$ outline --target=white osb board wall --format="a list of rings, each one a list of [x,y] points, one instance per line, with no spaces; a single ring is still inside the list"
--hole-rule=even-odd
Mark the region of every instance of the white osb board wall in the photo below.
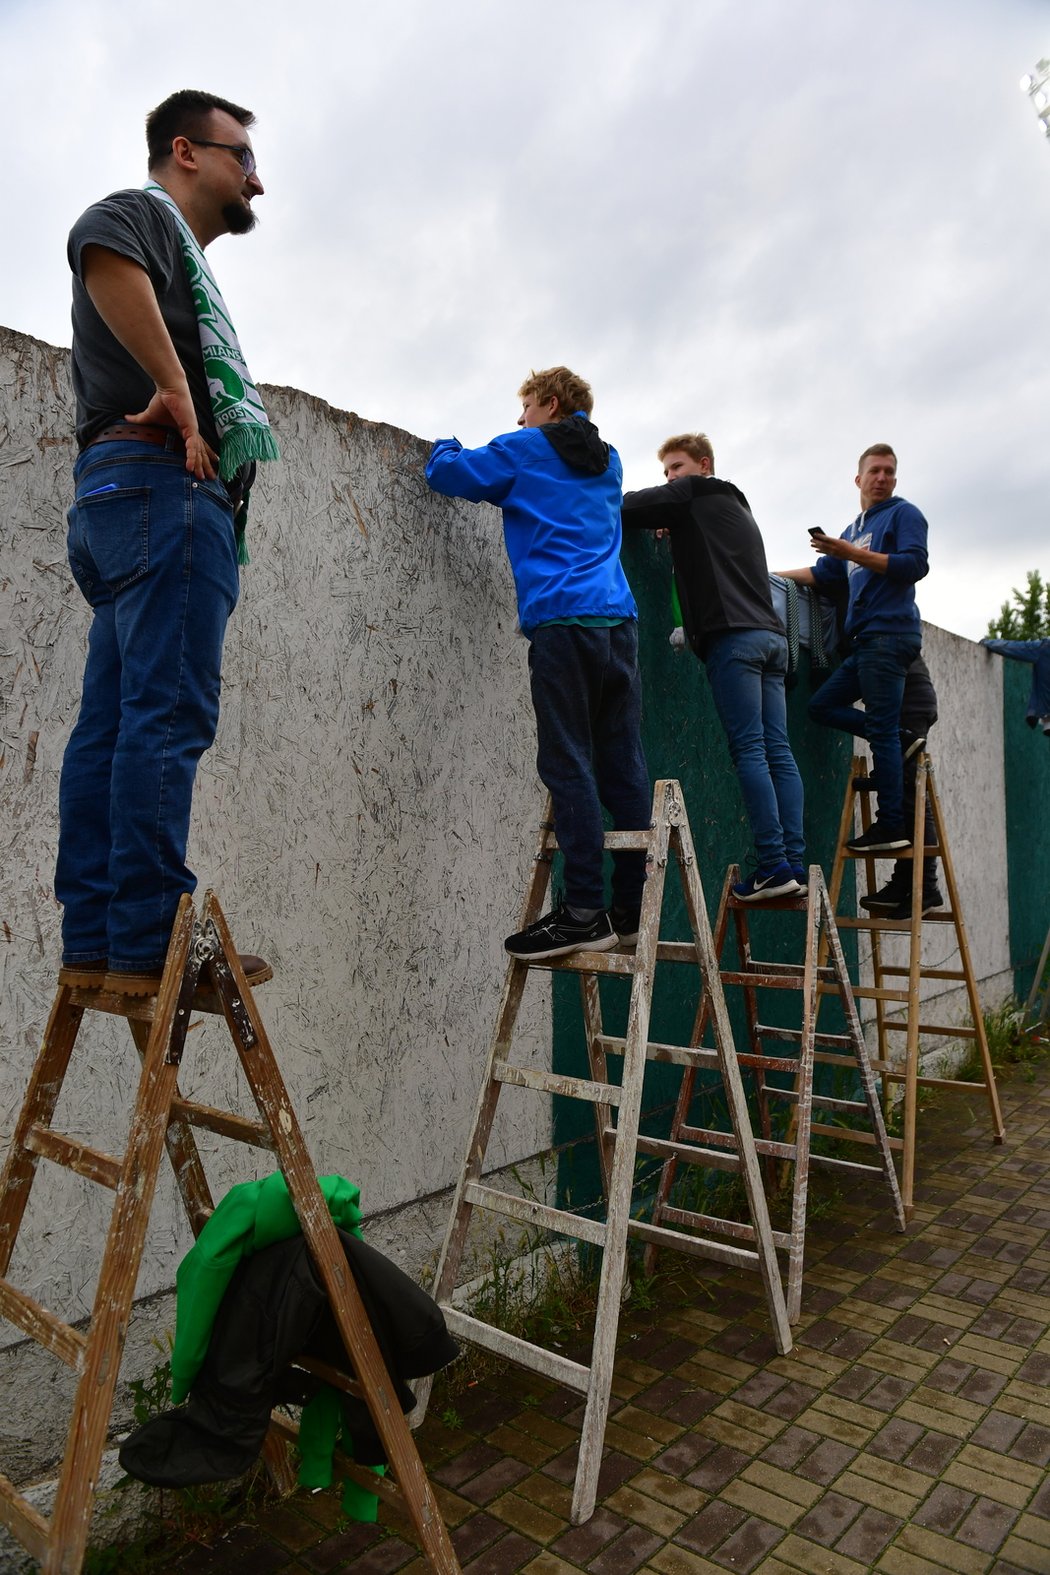
[[[340,1171],[361,1184],[366,1215],[395,1208],[449,1187],[459,1166],[503,977],[502,938],[516,923],[541,807],[526,667],[497,512],[435,498],[422,478],[427,445],[397,429],[364,421],[290,389],[265,392],[284,460],[264,469],[251,506],[250,564],[227,639],[220,732],[199,773],[189,855],[202,886],[215,885],[241,949],[266,953],[277,973],[259,999],[318,1169]],[[53,994],[60,935],[53,887],[58,771],[76,710],[89,615],[66,569],[64,537],[73,455],[67,352],[0,328],[0,1146],[6,1148]],[[14,1269],[19,1283],[71,1318],[87,1311],[111,1196],[42,1167]],[[87,1019],[56,1125],[119,1152],[136,1065],[123,1023]],[[191,1034],[183,1087],[212,1104],[250,1108],[224,1029],[209,1020]],[[189,1235],[163,1173],[139,1295],[168,1286]],[[490,1153],[492,1165],[529,1156],[550,1142],[546,1101],[505,1098],[510,1112]],[[213,1190],[272,1168],[267,1156],[203,1136]],[[549,1044],[549,989],[532,981],[523,1013],[524,1045],[539,1057]]]

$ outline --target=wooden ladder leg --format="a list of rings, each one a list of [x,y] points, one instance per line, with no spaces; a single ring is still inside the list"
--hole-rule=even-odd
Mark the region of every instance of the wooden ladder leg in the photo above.
[[[771,1112],[764,1070],[759,1060],[765,1052],[760,1034],[757,994],[754,984],[746,978],[752,971],[753,957],[751,944],[749,911],[746,907],[735,906],[733,913],[740,972],[745,978],[742,988],[749,1049],[756,1062],[751,1068],[760,1135],[765,1144],[771,1144],[773,1136]],[[759,1159],[766,1187],[771,1195],[776,1190],[778,1178],[778,1162],[768,1151]]]
[[[688,1065],[683,1071],[670,1126],[669,1141],[677,1143],[688,1120],[695,1090],[696,1068]],[[731,866],[725,878],[717,911],[713,940],[713,948],[720,967],[729,923],[729,899],[735,866]],[[678,1160],[672,1155],[663,1163],[652,1213],[652,1221],[658,1225],[670,1199],[677,1170]],[[689,1042],[690,1047],[701,1047],[710,1019],[710,996],[701,975],[699,999]],[[655,1269],[658,1244],[649,1241],[646,1245],[643,1263],[645,1273],[651,1275]],[[684,886],[687,867],[676,827],[673,843]]]
[[[818,869],[814,874],[815,892],[823,919],[829,954],[836,979],[859,1077],[873,1132],[883,1174],[899,1230],[906,1230],[906,1218],[882,1108],[847,969],[833,909],[821,875]]]
[[[652,863],[643,899],[624,1048],[621,1097],[606,1199],[605,1236],[596,1307],[591,1367],[570,1516],[573,1524],[581,1524],[593,1515],[610,1399],[621,1300],[624,1281],[638,1136],[643,1096],[652,994],[670,838],[668,814],[669,783],[658,782],[654,793]]]
[[[273,1137],[276,1153],[311,1254],[325,1284],[335,1320],[429,1567],[439,1575],[458,1575],[460,1568],[438,1505],[393,1388],[371,1326],[313,1170],[303,1136],[215,894],[208,891],[202,913],[202,925],[213,924],[218,942],[237,989],[239,1011],[233,1010],[220,980],[220,996],[240,1061],[258,1107]]]
[[[83,1008],[72,1001],[73,991],[63,984],[57,991],[0,1179],[0,1278],[7,1274],[14,1244],[21,1226],[36,1171],[38,1156],[26,1147],[26,1138],[34,1124],[50,1125],[61,1091],[83,1014]]]
[[[912,855],[912,895],[909,931],[908,991],[901,1191],[906,1220],[910,1221],[914,1213],[914,1203],[921,1007],[922,921],[921,897],[923,861],[921,851],[925,838],[925,811],[928,774],[927,756],[922,753],[916,773]]]
[[[924,755],[927,771],[927,788],[933,814],[940,854],[947,884],[957,942],[965,978],[968,1001],[984,1077],[984,1084],[990,1111],[994,1142],[1001,1145],[1005,1140],[1005,1130],[984,1022],[953,863],[949,848],[932,765]]]
[[[814,1062],[816,1023],[819,1000],[817,991],[818,963],[821,935],[819,898],[811,871],[806,917],[806,931],[802,989],[802,1026],[800,1040],[798,1070],[795,1079],[794,1172],[792,1183],[791,1226],[786,1293],[787,1317],[792,1324],[798,1321],[801,1311],[807,1213],[814,1083]]]
[[[715,1042],[732,1128],[737,1140],[737,1153],[755,1235],[756,1252],[778,1351],[783,1355],[790,1351],[793,1343],[764,1191],[724,993],[718,959],[698,877],[695,856],[685,815],[677,830],[683,846],[684,893],[705,992],[709,993]]]
[[[80,1570],[88,1537],[93,1501],[154,1192],[178,1069],[167,1057],[195,916],[189,896],[180,900],[139,1085],[98,1282],[80,1379],[78,1383],[50,1529],[45,1575],[75,1575]]]

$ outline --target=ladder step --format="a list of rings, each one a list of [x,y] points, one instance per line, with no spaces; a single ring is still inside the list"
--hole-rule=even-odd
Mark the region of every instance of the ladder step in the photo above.
[[[450,1333],[564,1385],[582,1394],[587,1394],[590,1380],[590,1369],[556,1353],[545,1349],[479,1320],[448,1303],[440,1303]]]
[[[591,1220],[517,1195],[508,1194],[476,1182],[468,1182],[464,1190],[464,1199],[469,1203],[572,1238],[604,1247],[606,1236],[605,1222]]]
[[[880,1166],[828,1156],[823,1156],[811,1150],[810,1159],[811,1165],[822,1165],[826,1168],[878,1177],[882,1176],[883,1172]],[[889,1140],[889,1148],[903,1150],[903,1140]]]
[[[34,1123],[27,1131],[24,1143],[26,1149],[89,1180],[115,1190],[119,1183],[122,1167],[121,1160],[39,1123]]]
[[[628,1224],[629,1235],[654,1245],[708,1258],[728,1265],[754,1270],[759,1267],[760,1261],[756,1251],[701,1237],[691,1237],[655,1224],[633,1219]],[[684,1212],[664,1207],[660,1216],[685,1224],[691,1217]],[[727,1225],[736,1222],[720,1222]]]
[[[0,1522],[22,1545],[39,1565],[43,1566],[48,1552],[48,1523],[38,1510],[23,1497],[5,1475],[0,1472]]]
[[[751,970],[721,970],[721,979],[724,986],[733,986],[751,989],[767,989],[798,990],[802,988],[803,982],[802,970],[785,969],[781,971]],[[830,980],[832,976],[830,969],[821,970],[821,977],[826,977]]]
[[[814,1093],[811,1097],[812,1107],[855,1114],[870,1117],[868,1106],[863,1102],[848,1100]],[[768,1095],[796,1102],[800,1099],[799,1092],[795,1089],[783,1089],[771,1087],[766,1091]]]
[[[504,1062],[495,1062],[492,1069],[492,1078],[501,1083],[526,1088],[534,1091],[560,1095],[612,1106],[620,1106],[622,1091],[619,1086],[592,1081],[578,1077],[551,1073],[538,1069],[521,1067]]]
[[[657,960],[679,963],[685,963],[694,967],[698,966],[698,957],[696,945],[690,942],[660,941],[657,948]]]
[[[682,1135],[697,1138],[696,1142],[681,1143],[671,1139],[652,1138],[640,1134],[636,1141],[636,1150],[653,1156],[679,1160],[684,1163],[700,1164],[705,1167],[736,1172],[740,1169],[740,1162],[736,1153],[717,1148],[706,1148],[699,1146],[699,1139],[704,1135],[696,1130],[683,1128]]]
[[[78,1007],[122,1017],[132,1021],[150,1023],[154,1020],[157,996],[134,997],[116,992],[105,992],[95,989],[73,988],[70,993],[70,1003]]]
[[[789,1042],[800,1043],[802,1038],[802,1029],[789,1028],[773,1025],[756,1024],[754,1031],[758,1037]],[[825,1032],[815,1032],[813,1038],[815,1044],[846,1049],[852,1048],[852,1040],[848,1035]]]
[[[558,972],[562,971],[589,974],[607,974],[633,976],[638,969],[634,952],[624,952],[612,950],[606,952],[580,951],[563,958],[527,962],[526,966]]]
[[[718,1060],[717,1051],[712,1048],[675,1046],[651,1041],[646,1044],[646,1056],[648,1060],[684,1066],[699,1066],[716,1065]],[[623,1056],[626,1042],[623,1037],[601,1034],[596,1037],[596,1042],[605,1053]]]
[[[855,852],[843,844],[839,851],[847,858],[858,860],[869,859],[875,859],[912,860],[915,856],[915,851],[912,845],[890,851],[880,852],[870,851]],[[938,846],[924,846],[921,852],[923,858],[932,857],[942,857],[942,851]]]
[[[967,976],[963,970],[958,970],[922,967],[919,972],[923,979],[933,979],[964,982]],[[894,966],[880,965],[880,976],[909,977],[910,970],[902,966]]]
[[[919,1034],[937,1035],[967,1039],[974,1039],[974,1031],[972,1027],[965,1027],[920,1023],[917,1030]],[[907,1022],[900,1022],[887,1020],[883,1025],[885,1029],[894,1031],[907,1032],[909,1026]]]
[[[862,999],[879,1000],[904,1004],[909,1003],[909,991],[871,986],[861,986],[857,985],[851,990],[855,999]],[[838,990],[832,991],[822,985],[818,987],[818,994],[824,995],[837,994]]]
[[[911,919],[895,920],[841,916],[836,919],[838,930],[885,931],[911,934]],[[942,910],[924,916],[921,921],[923,925],[938,922],[954,923],[955,919],[952,913]]]
[[[731,1155],[723,1157],[721,1163],[717,1157],[718,1149],[704,1155],[704,1163],[714,1168],[737,1168],[739,1163],[736,1154],[736,1141],[731,1134],[724,1134],[711,1129],[704,1129],[682,1126],[679,1134],[693,1143],[719,1143],[728,1137],[726,1147],[731,1150]],[[795,1158],[795,1145],[753,1136],[753,1143],[756,1154],[790,1161]],[[727,1157],[732,1157],[734,1162],[731,1167],[724,1162]],[[775,1092],[769,1088],[768,1093]]]
[[[648,851],[653,841],[653,828],[634,831],[623,830],[605,832],[603,847],[608,851],[632,850],[641,851]],[[548,855],[561,849],[553,835],[546,845]]]
[[[877,1146],[878,1140],[874,1132],[862,1131],[835,1126],[826,1125],[814,1122],[811,1128],[812,1134],[823,1136],[838,1140],[850,1141],[872,1147]],[[893,1150],[901,1150],[904,1146],[901,1138],[888,1137],[888,1147]],[[811,1160],[817,1157],[811,1154]]]
[[[975,1093],[987,1092],[987,1085],[984,1080],[976,1082],[919,1076],[916,1079],[917,1086]],[[882,1075],[887,1081],[906,1082],[908,1078],[904,1072],[885,1070]]]
[[[4,1280],[0,1280],[0,1315],[73,1369],[79,1367],[87,1342],[86,1337],[40,1304],[32,1297]]]
[[[668,1220],[694,1230],[706,1230],[748,1242],[753,1242],[757,1239],[754,1228],[750,1223],[732,1220],[695,1211],[679,1209],[665,1203],[660,1210],[660,1220]],[[775,1246],[786,1249],[791,1245],[791,1234],[773,1230],[770,1235]]]
[[[182,1119],[193,1125],[253,1146],[271,1150],[275,1148],[275,1142],[267,1127],[260,1122],[177,1096],[171,1101],[171,1120]]]

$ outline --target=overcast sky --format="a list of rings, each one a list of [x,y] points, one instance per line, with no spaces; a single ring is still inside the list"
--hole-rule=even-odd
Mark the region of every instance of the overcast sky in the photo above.
[[[5,242],[0,270],[0,323],[58,344],[69,344],[66,234],[75,216],[95,198],[145,179],[143,115],[176,87],[202,87],[252,107],[263,196],[253,236],[218,240],[209,252],[256,381],[292,385],[370,419],[475,445],[515,424],[518,386],[529,369],[565,361],[593,383],[601,431],[622,451],[627,488],[661,480],[654,449],[668,433],[704,428],[715,444],[717,470],[748,494],[774,568],[808,562],[807,525],[839,532],[856,513],[855,458],[872,441],[890,441],[899,453],[899,488],[930,520],[931,573],[918,590],[924,617],[975,638],[1029,567],[1050,573],[1048,505],[1050,150],[1018,78],[1050,50],[1050,3],[1040,0],[578,0],[543,6],[488,0],[310,0],[180,8],[142,0],[130,10],[109,0],[0,0],[8,149],[0,167]]]

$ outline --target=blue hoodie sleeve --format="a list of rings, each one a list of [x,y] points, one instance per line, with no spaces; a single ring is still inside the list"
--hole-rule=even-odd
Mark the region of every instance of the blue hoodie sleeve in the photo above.
[[[442,495],[476,502],[503,503],[518,475],[519,465],[517,434],[507,434],[478,449],[467,450],[454,438],[438,440],[434,445],[426,466],[426,478],[432,489]]]
[[[904,583],[915,583],[926,576],[929,568],[927,549],[928,525],[922,513],[912,505],[903,501],[895,513],[894,528],[895,540],[892,551],[888,551],[887,578]]]

